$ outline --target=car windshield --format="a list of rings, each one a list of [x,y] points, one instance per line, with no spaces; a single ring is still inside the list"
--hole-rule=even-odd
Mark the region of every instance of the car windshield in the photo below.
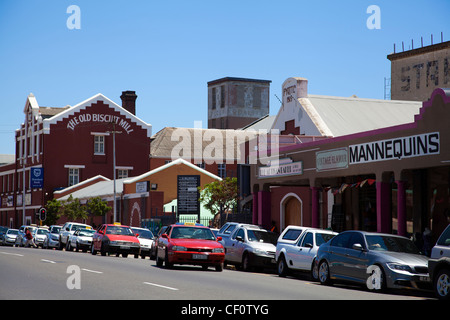
[[[48,230],[46,229],[38,229],[37,232],[38,235],[44,235],[48,233]]]
[[[132,236],[134,235],[130,228],[129,227],[121,226],[108,226],[106,230],[106,234],[117,235],[121,235]]]
[[[7,234],[12,234],[16,235],[20,232],[18,230],[14,229],[9,229],[7,232]]]
[[[50,232],[52,233],[59,234],[61,229],[61,227],[59,226],[57,227],[53,227]]]
[[[137,229],[133,229],[132,227],[133,232],[139,235],[140,238],[147,239],[153,239],[153,233],[149,230]]]
[[[171,238],[174,239],[191,239],[212,240],[216,240],[215,236],[214,235],[211,230],[207,228],[187,227],[174,227],[171,234]]]
[[[94,230],[89,230],[85,229],[87,230],[83,230],[79,232],[78,236],[83,236],[92,237],[95,232]]]
[[[316,245],[319,246],[324,243],[328,242],[330,240],[335,236],[334,234],[322,233],[316,233]]]
[[[274,233],[261,230],[249,230],[247,231],[248,239],[251,242],[273,243],[275,246],[277,242],[277,235]]]
[[[84,225],[73,225],[71,229],[73,231],[75,231],[84,229],[88,229],[91,227]]]
[[[414,244],[411,240],[403,238],[391,236],[377,235],[367,235],[366,238],[369,250],[380,251],[386,251],[407,253],[420,254],[419,250]]]

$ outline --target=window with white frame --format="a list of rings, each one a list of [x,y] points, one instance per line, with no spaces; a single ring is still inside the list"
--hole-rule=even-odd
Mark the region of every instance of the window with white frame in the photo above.
[[[125,169],[118,169],[117,172],[117,177],[118,179],[127,178],[129,173],[129,170]]]
[[[99,154],[104,155],[105,153],[105,136],[101,135],[94,135],[94,154]]]
[[[69,168],[69,186],[71,186],[75,185],[79,183],[79,169],[77,168]]]

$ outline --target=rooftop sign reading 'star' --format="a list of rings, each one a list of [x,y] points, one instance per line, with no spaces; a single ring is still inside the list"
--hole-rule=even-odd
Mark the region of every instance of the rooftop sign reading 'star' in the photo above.
[[[67,128],[73,131],[78,124],[91,122],[92,123],[114,123],[118,125],[124,129],[128,134],[132,132],[131,125],[129,122],[124,119],[122,119],[118,116],[107,114],[91,114],[85,113],[87,114],[80,114],[72,118],[68,123]]]
[[[371,142],[349,146],[349,164],[357,164],[375,162],[396,159],[410,158],[431,155],[436,155],[440,153],[440,137],[439,132],[435,132],[411,136]]]

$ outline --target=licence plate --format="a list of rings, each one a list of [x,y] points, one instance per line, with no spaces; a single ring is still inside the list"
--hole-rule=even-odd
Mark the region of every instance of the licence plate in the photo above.
[[[193,254],[192,257],[192,259],[203,260],[207,260],[208,258],[208,256],[207,255],[197,254]]]
[[[120,249],[125,250],[129,250],[130,248],[130,246],[126,246],[122,245],[121,247],[120,245]]]
[[[420,276],[420,281],[425,282],[431,282],[431,281],[430,277],[426,276]]]

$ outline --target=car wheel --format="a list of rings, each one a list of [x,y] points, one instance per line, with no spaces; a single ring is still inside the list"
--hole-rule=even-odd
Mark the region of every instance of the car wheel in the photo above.
[[[325,261],[320,262],[318,270],[318,277],[321,284],[326,285],[330,285],[331,283],[330,276],[329,267],[328,263],[324,260]]]
[[[441,300],[449,300],[450,298],[450,269],[445,268],[445,269],[440,270],[435,278],[434,285],[435,292],[437,297]]]
[[[97,253],[97,252],[94,248],[94,244],[92,244],[91,249],[91,253],[92,255],[96,255]]]
[[[242,267],[243,271],[250,272],[252,268],[251,267],[248,253],[244,253],[242,260]]]
[[[216,271],[218,272],[222,272],[224,267],[224,264],[222,263],[218,264],[215,266]]]
[[[156,258],[156,264],[158,267],[162,267],[163,265],[163,261],[160,257],[159,259],[158,251],[157,250],[155,256],[156,256],[155,260]]]
[[[281,255],[279,259],[278,258],[277,269],[278,275],[281,277],[286,277],[288,274],[289,269],[287,265],[285,260],[284,255]]]
[[[369,290],[372,290],[376,292],[382,292],[386,291],[386,281],[385,274],[383,270],[380,266],[376,265],[369,267],[370,276],[369,277],[366,282],[366,284]]]
[[[314,281],[319,281],[318,270],[318,265],[315,259],[314,259],[312,263],[311,270],[311,276]]]
[[[165,264],[165,268],[170,269],[173,267],[173,264],[170,263],[168,258],[168,254],[166,250],[164,264]]]
[[[107,253],[103,245],[103,244],[102,242],[100,250],[101,256],[106,256],[106,252]]]

